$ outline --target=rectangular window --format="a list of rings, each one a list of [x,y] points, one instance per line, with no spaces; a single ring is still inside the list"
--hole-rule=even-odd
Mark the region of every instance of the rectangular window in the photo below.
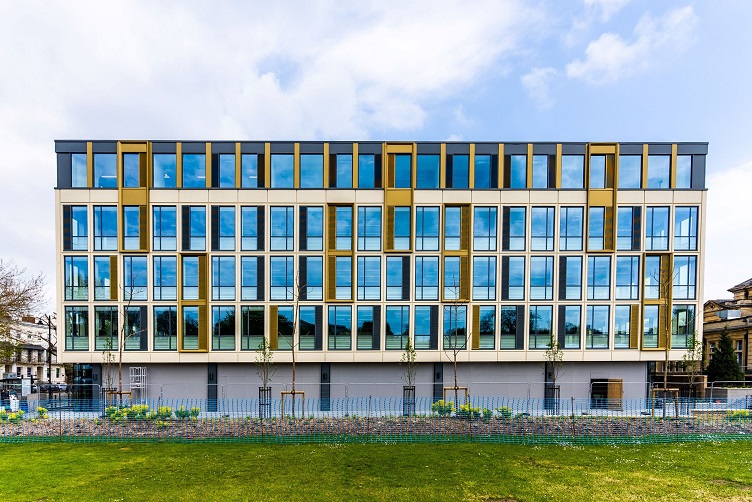
[[[353,159],[352,154],[330,154],[329,175],[329,188],[352,188],[353,176]]]
[[[88,210],[86,206],[66,206],[63,206],[63,248],[65,251],[74,250],[80,250],[84,251],[88,250]]]
[[[532,256],[530,259],[530,300],[553,300],[553,257],[549,256],[542,257],[540,256]]]
[[[118,226],[117,222],[118,216],[116,206],[93,206],[94,222],[94,251],[109,250],[118,251]]]
[[[323,155],[317,154],[300,154],[300,188],[323,188]]]
[[[596,306],[588,305],[587,311],[586,349],[609,349],[610,325],[610,307],[606,305],[600,305]]]
[[[611,256],[587,256],[588,263],[587,278],[587,300],[605,300],[610,299],[610,294]]]
[[[212,187],[227,188],[235,188],[236,160],[235,154],[212,154]]]
[[[339,300],[352,300],[352,258],[348,256],[337,256],[335,260],[336,265],[335,298]]]
[[[199,256],[184,256],[182,259],[182,300],[195,300],[199,299]]]
[[[501,306],[499,311],[500,323],[500,349],[505,350],[522,350],[524,347],[524,314],[525,310],[524,306]]]
[[[64,258],[65,266],[65,300],[88,300],[88,257],[84,256],[67,256]]]
[[[672,295],[673,299],[696,299],[696,266],[697,256],[674,256],[673,284]]]
[[[621,189],[627,188],[632,189],[639,189],[642,185],[642,157],[638,155],[619,155],[618,184],[618,188]]]
[[[527,189],[527,155],[506,155],[505,157],[504,188],[519,189]]]
[[[212,239],[211,245],[213,251],[235,251],[235,207],[231,206],[211,206],[211,217]]]
[[[463,207],[453,206],[447,206],[445,210],[444,237],[444,250],[457,250],[464,249],[462,245],[463,223]]]
[[[241,157],[241,188],[264,188],[263,173],[263,162],[259,162],[260,159],[258,154],[243,154]],[[261,164],[261,169],[259,169],[259,164]]]
[[[358,306],[356,313],[356,343],[357,350],[380,350],[380,322],[381,306]]]
[[[559,326],[558,341],[561,349],[579,349],[581,341],[581,306],[568,305],[564,306],[559,306]]]
[[[323,345],[322,340],[322,318],[323,306],[301,306],[299,309],[299,346],[300,350],[322,350]]]
[[[680,189],[685,188],[692,188],[692,155],[678,155],[676,158],[676,188]]]
[[[501,300],[523,300],[525,296],[525,257],[521,256],[502,256],[501,285]]]
[[[235,350],[235,307],[231,306],[212,306],[212,350]]]
[[[98,306],[94,308],[95,322],[95,351],[103,351],[107,350],[118,351],[118,311],[117,307],[103,306]]]
[[[697,251],[698,213],[698,206],[692,206],[690,207],[675,207],[675,214],[674,239],[674,250],[688,251]]]
[[[140,243],[141,215],[141,207],[137,206],[123,206],[123,249],[128,250],[137,250],[141,249]]]
[[[169,300],[177,300],[177,257],[173,256],[153,256],[153,298],[156,301]]]
[[[473,300],[496,300],[496,256],[475,256],[473,259]]]
[[[352,250],[353,224],[353,211],[352,206],[335,206],[330,208],[331,212],[333,209],[335,228],[335,245],[333,249],[338,250]]]
[[[156,351],[177,351],[177,329],[178,323],[176,306],[156,306],[153,308],[154,322],[154,332],[153,349]]]
[[[543,155],[533,155],[532,164],[532,189],[546,189],[555,187],[555,156]]]
[[[154,251],[175,251],[177,248],[177,219],[175,206],[153,206],[153,230],[152,228],[153,239],[152,247]]]
[[[76,188],[88,188],[87,159],[87,155],[83,153],[81,154],[71,154],[71,187]]]
[[[669,207],[647,207],[646,211],[645,240],[645,251],[660,250],[668,250],[669,222]]]
[[[319,251],[323,250],[323,207],[317,206],[301,206],[299,218],[300,234],[300,250],[307,251]]]
[[[123,188],[137,188],[141,186],[140,174],[141,168],[141,162],[142,154],[138,153],[124,153],[122,156],[122,184]]]
[[[89,350],[89,338],[88,307],[84,306],[80,307],[65,306],[65,351]]]
[[[243,206],[241,210],[241,250],[246,251],[264,251],[264,246],[263,230],[264,226],[264,206]]]
[[[463,305],[458,305],[449,306],[445,305],[443,315],[443,346],[444,350],[465,350],[468,346],[467,319],[467,306]]]
[[[417,350],[438,350],[438,305],[432,306],[416,306],[414,310],[414,348]]]
[[[111,270],[112,258],[108,256],[94,256],[94,300],[108,300],[112,299],[111,292]]]
[[[554,237],[555,211],[553,207],[531,207],[531,251],[554,251]]]
[[[358,206],[358,245],[357,247],[359,251],[381,251],[381,222],[382,220],[381,207],[375,206]]]
[[[382,188],[382,174],[381,155],[367,154],[362,154],[358,156],[358,188]]]
[[[658,348],[658,335],[660,327],[659,322],[659,305],[645,305],[643,310],[644,314],[643,335],[643,348]]]
[[[524,251],[526,238],[526,207],[515,207],[503,206],[502,237],[502,251]]]
[[[474,158],[474,188],[479,189],[494,189],[498,188],[498,155],[480,155],[476,154]]]
[[[645,289],[644,294],[645,299],[659,299],[665,291],[661,291],[661,260],[661,256],[646,256],[645,259],[644,284]],[[667,285],[663,285],[663,289],[665,289]]]
[[[212,300],[235,300],[235,256],[212,256]]]
[[[386,256],[386,300],[409,300],[410,276],[410,257],[396,256]],[[438,277],[438,263],[436,264],[437,269],[436,273]],[[438,282],[436,287],[438,295]],[[437,262],[439,257],[436,257]]]
[[[299,260],[300,268],[299,272],[301,277],[305,282],[304,287],[301,291],[302,294],[301,299],[310,300],[323,300],[323,256],[302,256]]]
[[[439,257],[435,256],[415,256],[415,300],[438,300],[439,284]]]
[[[127,306],[124,310],[123,330],[124,342],[123,340],[124,350],[133,351],[144,351],[148,350],[147,308],[147,306]]]
[[[124,301],[137,300],[146,300],[148,289],[148,265],[146,256],[123,256],[123,262],[124,268],[123,272],[124,288]]]
[[[270,250],[275,251],[290,251],[294,250],[294,208],[291,206],[284,206],[280,207],[270,207],[270,225],[271,229],[270,246]]]
[[[443,296],[445,301],[459,300],[460,298],[464,298],[463,284],[466,279],[466,272],[463,268],[463,260],[467,259],[466,257],[452,256],[444,256],[444,292]],[[464,265],[466,268],[466,261]]]
[[[188,154],[183,154],[182,173],[182,188],[207,188],[206,177],[206,154]]]
[[[590,159],[589,182],[589,189],[596,189],[613,188],[612,176],[613,160],[613,155],[592,155]]]
[[[265,327],[264,306],[241,306],[241,350],[250,350],[255,351],[259,349],[264,339]]]
[[[352,311],[350,306],[329,306],[328,313],[328,350],[352,350]]]
[[[616,305],[614,312],[614,323],[615,327],[614,340],[614,349],[626,349],[630,348],[631,328],[631,305]]]
[[[446,188],[463,189],[469,188],[469,155],[454,154],[456,155],[447,155],[446,160]]]
[[[584,156],[580,155],[562,155],[561,160],[561,188],[568,189],[584,189]]]
[[[93,188],[117,188],[117,158],[116,154],[109,154],[99,153],[93,155]]]
[[[193,251],[206,251],[206,206],[182,206],[182,246],[184,251],[192,250]]]
[[[293,307],[279,306],[277,313],[278,341],[278,350],[291,350],[293,342],[294,311]]]
[[[667,189],[671,188],[670,183],[670,163],[671,157],[667,155],[648,155],[648,180],[647,189]]]
[[[617,208],[617,250],[640,251],[641,229],[641,206],[622,206]]]
[[[439,189],[439,181],[440,159],[439,155],[419,154],[417,158],[416,189]]]
[[[582,256],[559,256],[559,300],[580,300],[582,297]]]
[[[271,179],[271,188],[294,188],[294,155],[290,154],[272,154],[271,157],[270,173]]]
[[[389,188],[411,188],[412,172],[412,156],[409,154],[389,154],[388,158],[390,171],[393,175],[390,180]]]
[[[380,290],[381,268],[381,257],[377,256],[359,256],[357,259],[357,300],[381,300]]]
[[[409,306],[393,306],[391,305],[386,307],[386,320],[385,343],[386,350],[404,350],[406,344],[409,338]]]
[[[411,207],[390,207],[386,209],[393,214],[393,224],[392,230],[387,227],[392,237],[393,250],[410,250],[411,230]],[[392,218],[388,218],[388,222]]]
[[[581,251],[583,242],[583,217],[584,209],[581,207],[562,207],[560,210],[560,242],[559,246],[561,251]]]
[[[476,251],[496,251],[497,247],[497,207],[474,207],[473,232],[473,249]]]
[[[588,234],[588,250],[605,250],[605,207],[589,207]]]
[[[553,306],[542,306],[532,305],[530,307],[529,330],[529,349],[545,349],[550,346],[552,339],[552,316]]]
[[[270,300],[293,300],[295,292],[293,279],[294,273],[293,256],[282,257],[273,255],[270,259],[270,280],[271,284],[270,291]]]
[[[478,312],[479,316],[478,320],[479,332],[479,344],[478,348],[482,350],[492,350],[495,348],[496,328],[496,310],[495,306],[478,306]]]
[[[439,251],[439,235],[440,207],[422,207],[420,206],[416,208],[416,226],[415,247],[417,251]]]
[[[264,258],[256,256],[243,256],[241,259],[241,300],[259,301],[264,299]]]
[[[153,154],[153,188],[175,188],[176,186],[177,175],[176,164],[176,154]]]
[[[695,333],[695,305],[674,305],[673,310],[671,346],[672,349],[687,349]]]
[[[182,309],[182,350],[197,350],[199,347],[199,307],[195,306],[184,306]]]
[[[637,256],[616,256],[616,274],[615,297],[618,300],[634,300],[639,299],[639,262],[640,258]]]

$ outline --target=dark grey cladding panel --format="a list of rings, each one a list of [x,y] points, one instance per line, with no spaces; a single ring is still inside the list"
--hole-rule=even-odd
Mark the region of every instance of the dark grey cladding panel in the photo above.
[[[55,141],[55,153],[87,153],[87,143],[82,141]]]
[[[643,151],[643,144],[633,144],[635,143],[626,144],[622,143],[619,147],[619,151],[620,155],[641,155]]]
[[[470,143],[446,143],[446,153],[450,155],[469,155],[470,151]]]
[[[476,143],[475,148],[475,155],[489,155],[498,154],[499,147],[499,143]]]
[[[563,143],[562,146],[562,155],[584,155],[586,152],[586,143]]]
[[[671,155],[672,144],[649,144],[648,149],[648,155]]]
[[[527,154],[528,150],[528,144],[524,143],[520,144],[521,143],[506,143],[504,150],[505,155],[522,155]]]
[[[705,184],[706,166],[706,157],[703,153],[702,155],[693,155],[692,173],[691,188],[697,190],[706,188]]]
[[[152,142],[152,153],[161,154],[165,153],[167,154],[172,153],[176,153],[176,142]]]
[[[383,149],[383,143],[358,143],[358,150],[359,154],[381,154]]]
[[[71,156],[67,153],[57,153],[57,188],[70,188],[72,183],[71,176]],[[77,154],[81,152],[73,152]]]
[[[556,155],[556,144],[548,143],[537,143],[533,145],[533,155]]]
[[[211,142],[211,152],[214,154],[235,154],[235,142]]]
[[[241,154],[261,154],[265,153],[265,147],[264,143],[250,143],[246,142],[241,144]]]
[[[113,141],[96,141],[92,143],[92,153],[117,153],[117,142]]]
[[[417,143],[417,154],[441,154],[441,143]]]
[[[319,142],[314,143],[310,143],[306,142],[307,143],[300,143],[300,154],[323,154],[324,150],[324,144]]]
[[[187,154],[197,154],[206,153],[206,143],[204,142],[198,143],[200,142],[182,142],[182,153]]]
[[[294,143],[284,143],[280,142],[278,143],[270,143],[270,153],[275,154],[294,154]]]
[[[329,150],[330,154],[352,154],[353,148],[352,143],[329,143]]]
[[[681,155],[683,154],[702,155],[706,155],[708,152],[708,143],[681,143],[677,145],[677,154]]]

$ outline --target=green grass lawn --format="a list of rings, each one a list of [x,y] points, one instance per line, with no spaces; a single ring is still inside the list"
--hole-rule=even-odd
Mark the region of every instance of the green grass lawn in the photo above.
[[[0,495],[3,500],[349,500],[719,500],[752,500],[752,441],[739,441],[630,446],[547,446],[479,444],[402,444],[292,445],[192,443],[112,443],[90,444],[50,443],[0,444]]]

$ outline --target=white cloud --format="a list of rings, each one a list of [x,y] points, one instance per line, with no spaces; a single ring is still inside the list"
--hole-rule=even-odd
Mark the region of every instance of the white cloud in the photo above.
[[[621,10],[624,6],[630,2],[630,0],[584,0],[584,4],[588,12],[599,17],[604,22],[608,21],[612,16]]]
[[[681,53],[691,45],[694,29],[699,20],[691,6],[673,10],[661,17],[656,19],[647,14],[641,18],[634,30],[635,38],[631,42],[614,33],[604,33],[596,40],[590,43],[586,49],[584,61],[578,59],[566,65],[566,73],[569,78],[578,78],[593,84],[611,83],[623,78],[639,73],[650,67],[657,60],[669,54]]]
[[[549,85],[550,81],[557,73],[555,69],[549,67],[545,68],[535,68],[520,78],[523,86],[529,95],[536,103],[539,108],[544,109],[550,108],[554,102],[549,93]]]

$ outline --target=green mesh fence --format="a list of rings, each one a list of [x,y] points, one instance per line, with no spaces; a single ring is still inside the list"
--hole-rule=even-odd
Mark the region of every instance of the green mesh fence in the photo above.
[[[109,404],[99,399],[79,400],[64,398],[6,403],[0,414],[0,442],[61,441],[83,442],[106,441],[187,441],[297,443],[446,443],[450,442],[595,444],[610,443],[627,444],[752,438],[752,397],[726,401],[686,400],[656,400],[526,399],[473,397],[458,407],[453,402],[426,398],[405,399],[377,397],[306,399],[282,399],[164,399],[122,400],[121,404]]]

